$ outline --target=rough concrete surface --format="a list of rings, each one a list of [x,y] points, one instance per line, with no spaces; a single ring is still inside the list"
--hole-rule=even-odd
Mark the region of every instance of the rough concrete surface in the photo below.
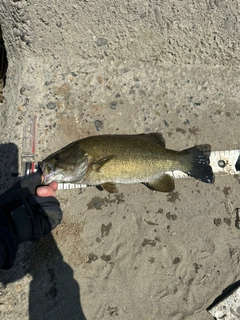
[[[240,289],[238,286],[238,288],[234,290],[229,294],[222,300],[216,303],[215,303],[213,307],[208,309],[209,313],[211,313],[215,318],[217,320],[225,319],[232,320],[239,318],[240,314],[239,315],[240,309],[239,307],[240,303],[239,299],[240,297]]]
[[[202,143],[210,143],[213,150],[239,149],[240,53],[240,9],[239,1],[221,0],[185,0],[179,1],[125,0],[121,1],[61,0],[0,0],[0,19],[8,60],[7,80],[3,92],[4,99],[1,106],[0,131],[4,158],[11,169],[1,168],[1,190],[12,184],[12,172],[20,171],[24,124],[33,116],[37,115],[37,134],[36,161],[40,161],[54,151],[77,139],[96,134],[161,132],[165,138],[167,147],[178,150]],[[36,242],[21,244],[14,266],[10,271],[1,272],[0,319],[60,319],[193,320],[213,319],[206,309],[226,287],[240,279],[239,270],[240,252],[239,243],[240,231],[235,226],[235,209],[240,206],[240,178],[232,176],[216,177],[215,184],[210,185],[191,179],[177,179],[175,191],[166,194],[151,191],[142,185],[120,185],[119,194],[111,195],[92,187],[81,190],[59,190],[58,195],[64,214],[63,222],[49,236]]]

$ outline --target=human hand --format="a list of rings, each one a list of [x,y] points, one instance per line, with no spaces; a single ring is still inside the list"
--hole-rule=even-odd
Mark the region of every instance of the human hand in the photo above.
[[[42,179],[41,174],[37,172],[20,179],[9,189],[0,196],[0,224],[4,226],[15,235],[19,243],[28,240],[38,239],[42,236],[47,234],[61,222],[62,217],[62,213],[59,202],[56,198],[57,183],[53,182],[48,186],[40,186]]]
[[[58,183],[54,181],[52,182],[47,186],[41,186],[37,188],[36,193],[39,197],[46,197],[51,196],[56,197],[56,191],[58,187]]]

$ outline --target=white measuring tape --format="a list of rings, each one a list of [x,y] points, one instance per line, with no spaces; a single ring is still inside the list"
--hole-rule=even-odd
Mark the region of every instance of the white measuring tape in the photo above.
[[[212,168],[214,174],[219,175],[224,175],[229,174],[231,175],[240,174],[240,150],[229,150],[225,151],[212,151],[209,156],[210,164]],[[190,176],[180,171],[170,171],[166,173],[174,177],[175,178],[189,178]]]
[[[212,151],[209,158],[210,160],[210,164],[215,175],[224,175],[229,174],[231,175],[240,174],[240,150],[228,150],[226,151]],[[87,185],[78,183],[58,183],[58,189],[73,189],[78,188],[78,189],[82,188],[87,187]],[[175,178],[189,178],[190,176],[180,171],[170,171],[166,173],[174,177]]]
[[[65,189],[75,189],[75,188],[79,189],[87,187],[89,185],[74,183],[76,184],[72,183],[58,183],[58,190]]]

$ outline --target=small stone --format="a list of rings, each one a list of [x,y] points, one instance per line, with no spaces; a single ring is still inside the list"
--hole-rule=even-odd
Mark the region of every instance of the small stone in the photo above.
[[[18,28],[13,28],[13,35],[17,37],[19,37],[21,32],[20,31]]]
[[[231,226],[231,219],[229,218],[224,218],[223,221],[229,226]]]
[[[92,253],[91,252],[88,256],[88,260],[87,263],[90,263],[97,260],[98,259],[97,255],[96,255]]]
[[[215,225],[218,226],[220,226],[222,223],[221,218],[214,218],[214,220],[213,220]]]
[[[107,39],[103,38],[98,38],[97,41],[97,46],[101,47],[107,45],[108,41]]]
[[[20,93],[21,95],[25,95],[26,96],[30,95],[31,89],[31,87],[26,85],[22,87],[21,86]]]
[[[99,84],[103,84],[104,82],[103,78],[100,76],[98,76],[97,79],[99,83]]]
[[[111,256],[109,255],[105,255],[104,253],[101,257],[102,260],[107,262],[111,260]]]
[[[95,123],[95,127],[97,131],[99,131],[103,129],[103,122],[99,120],[96,120]]]
[[[172,263],[174,264],[178,264],[180,262],[180,258],[179,257],[175,257]]]
[[[143,247],[147,246],[145,245],[156,246],[156,241],[154,240],[152,240],[145,238],[142,243],[142,245],[141,243],[142,247]]]
[[[113,101],[112,103],[111,101],[110,108],[114,110],[116,109],[118,105],[116,101]]]
[[[52,110],[54,110],[56,107],[56,103],[52,102],[50,102],[46,105],[47,109]]]
[[[168,128],[169,126],[168,122],[165,120],[163,120],[165,126]]]

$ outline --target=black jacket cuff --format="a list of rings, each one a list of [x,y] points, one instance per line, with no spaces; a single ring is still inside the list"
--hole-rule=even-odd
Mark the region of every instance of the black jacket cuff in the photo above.
[[[16,237],[5,228],[1,226],[0,227],[0,268],[6,270],[11,268],[15,260],[18,248],[18,243]]]

